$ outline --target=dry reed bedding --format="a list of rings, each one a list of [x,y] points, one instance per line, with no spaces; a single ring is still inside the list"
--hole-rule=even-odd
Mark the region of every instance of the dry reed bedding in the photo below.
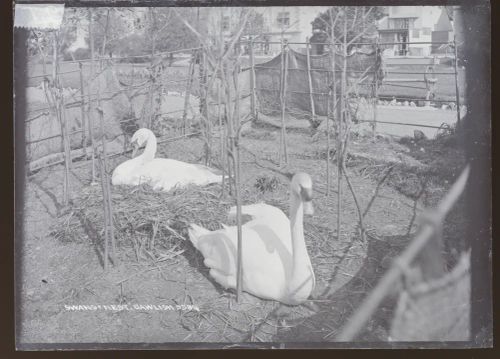
[[[127,242],[134,244],[137,239],[144,236],[152,241],[156,251],[161,247],[168,250],[178,246],[180,241],[187,236],[187,228],[190,223],[196,223],[212,231],[221,228],[220,223],[226,221],[229,204],[219,199],[220,185],[213,185],[202,188],[194,186],[181,189],[175,189],[167,193],[155,191],[147,185],[136,187],[112,187],[113,211],[113,216],[116,240],[119,247],[127,247]],[[52,231],[53,236],[61,240],[74,241],[81,241],[86,235],[90,235],[89,230],[101,238],[103,238],[104,218],[101,186],[91,186],[83,189],[78,197],[73,200],[74,204],[67,213],[60,217]]]

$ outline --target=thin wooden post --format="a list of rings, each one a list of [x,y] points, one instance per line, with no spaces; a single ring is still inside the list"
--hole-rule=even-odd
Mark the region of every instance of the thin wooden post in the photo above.
[[[207,139],[206,148],[206,157],[205,162],[208,167],[211,163],[211,159],[212,137],[212,126],[209,116],[208,104],[209,94],[210,89],[208,85],[212,86],[213,81],[208,82],[208,73],[207,58],[207,54],[203,51],[203,55],[202,60],[203,58],[204,75],[203,84],[204,88],[203,95],[204,93],[203,110],[203,116],[206,122],[206,141]],[[212,75],[215,76],[215,74]]]
[[[457,48],[456,35],[454,35],[454,51],[455,55],[454,70],[455,70],[454,74],[455,80],[456,100],[456,104],[457,124],[457,128],[459,127],[460,123],[460,96],[459,91],[458,66],[458,52]]]
[[[149,103],[148,123],[147,124],[148,128],[151,129],[153,125],[153,121],[155,113],[153,106],[154,88],[155,84],[154,83],[154,79],[153,68],[151,65],[151,70],[149,75],[150,77],[150,84],[148,96],[147,100]]]
[[[183,134],[184,136],[187,132],[187,113],[190,102],[190,98],[192,85],[194,76],[195,62],[196,51],[193,51],[190,62],[188,70],[188,80],[186,86],[185,96],[184,100],[183,117],[182,115],[183,123]]]
[[[376,134],[377,124],[377,118],[378,96],[378,76],[379,56],[379,51],[380,51],[378,43],[379,40],[377,36],[375,47],[376,45],[375,54],[376,52],[375,61],[374,71],[373,86],[373,90],[372,95],[373,93],[372,107],[373,117],[372,130],[373,136],[374,138]]]
[[[104,259],[103,257],[104,265],[105,272],[108,268],[108,258],[109,236],[108,215],[107,192],[107,187],[105,183],[105,172],[103,158],[102,153],[98,154],[99,169],[101,181],[101,187],[103,195],[103,203],[104,225],[104,230],[105,234],[104,241]]]
[[[228,192],[231,197],[234,192],[234,178],[233,174],[234,170],[231,165],[231,159],[228,152],[232,150],[231,130],[228,125],[232,122],[232,116],[228,110],[229,105],[226,103],[224,108],[225,112],[226,122],[228,127],[226,131],[227,132],[226,139],[226,157],[228,177]]]
[[[338,179],[337,183],[338,189],[338,199],[337,208],[338,212],[337,219],[337,229],[338,239],[340,238],[342,219],[342,186],[343,164],[343,145],[342,141],[343,135],[343,126],[346,106],[345,102],[346,98],[346,80],[347,58],[347,19],[346,8],[344,5],[343,10],[344,21],[343,46],[342,45],[343,53],[343,64],[341,82],[340,104],[338,114],[338,127],[337,150],[337,157]],[[334,46],[334,42],[332,42],[332,46]]]
[[[327,120],[326,129],[327,133],[326,144],[327,144],[326,149],[326,195],[328,199],[330,195],[330,139],[330,130],[331,106],[331,91],[329,91],[327,99],[327,111],[326,122]]]
[[[233,148],[235,152],[235,157],[233,157],[235,172],[235,191],[237,215],[237,265],[237,300],[239,303],[242,297],[243,281],[242,242],[241,193],[241,172],[240,149],[239,145],[240,135],[240,125],[239,90],[239,64],[236,64],[235,75],[234,79],[235,87],[235,112],[234,116],[235,126],[233,129]]]
[[[107,187],[108,211],[109,215],[108,222],[110,227],[111,247],[111,257],[113,261],[114,264],[116,264],[116,248],[114,232],[113,215],[112,195],[109,177],[107,171],[105,173],[105,182]],[[106,169],[106,156],[104,159],[104,166]]]
[[[286,110],[286,92],[287,88],[288,60],[288,46],[284,40],[282,40],[282,55],[281,53],[282,61],[282,69],[281,73],[282,79],[281,94],[281,131],[280,142],[279,159],[280,167],[283,163],[282,150],[284,157],[284,163],[287,164],[288,162],[287,146],[286,135],[285,114]]]
[[[57,69],[58,65],[57,51],[58,45],[57,37],[57,33],[55,30],[53,33],[53,52],[52,71],[52,77],[54,86],[56,86],[57,75],[58,71]]]
[[[333,97],[331,103],[333,107],[331,111],[332,111],[332,122],[336,117],[338,122],[337,133],[337,141],[340,141],[341,136],[340,125],[340,114],[337,93],[337,88],[336,55],[336,51],[335,45],[336,41],[335,36],[335,28],[334,24],[332,11],[330,9],[331,31],[330,37],[331,39],[331,59],[332,81],[332,93]],[[341,189],[338,192],[338,208],[339,214],[341,209],[341,205],[339,205],[341,202]],[[337,161],[339,160],[340,156],[338,144],[340,142],[337,142]],[[337,228],[340,228],[340,218],[338,218]],[[340,183],[337,183],[339,190],[340,186]],[[340,235],[340,231],[338,231],[338,238]],[[331,178],[327,178],[328,184],[330,179]],[[327,193],[329,193],[330,189],[329,187]],[[328,177],[332,174],[328,173]]]
[[[310,98],[310,102],[311,110],[312,121],[310,121],[314,124],[316,120],[315,110],[315,106],[313,92],[312,78],[311,69],[310,48],[310,40],[307,36],[306,41],[306,52],[307,64],[308,86],[308,90]],[[327,118],[328,120],[328,116],[327,114]]]
[[[86,123],[85,108],[85,94],[84,90],[83,71],[83,66],[82,62],[79,62],[79,71],[80,69],[79,75],[80,81],[81,103],[81,116],[82,138],[82,148],[84,152],[85,158],[87,157],[87,138],[86,134],[87,134],[86,129],[87,127]]]
[[[163,100],[164,85],[163,80],[163,71],[165,63],[164,62],[162,58],[160,56],[160,61],[155,72],[158,84],[157,87],[156,95],[155,112],[156,117],[161,121],[162,106]]]
[[[92,111],[92,95],[91,90],[92,86],[89,86],[89,93],[88,114],[88,118],[89,134],[91,141],[91,156],[92,168],[91,175],[92,173],[91,185],[96,183],[95,154],[94,129],[94,125]],[[95,71],[95,54],[94,43],[93,20],[93,12],[92,8],[88,8],[89,26],[89,37],[91,57],[90,85],[94,81]]]
[[[111,189],[109,183],[107,168],[107,138],[105,133],[104,122],[104,114],[100,103],[100,99],[97,100],[99,101],[97,110],[99,114],[100,122],[102,146],[102,163],[101,182],[103,186],[103,189],[105,208],[107,223],[106,221],[107,233],[108,239],[110,239],[111,245],[111,258],[115,264],[115,243],[113,223],[113,215],[111,193]],[[98,95],[99,98],[99,92]]]
[[[205,106],[204,102],[206,101],[206,93],[205,95],[206,86],[205,88],[206,83],[205,79],[206,79],[205,73],[206,73],[204,54],[204,50],[202,49],[201,48],[200,52],[198,68],[198,74],[201,93],[200,94],[199,109],[199,113],[203,116],[204,114]]]
[[[66,205],[69,203],[69,194],[70,190],[69,179],[69,173],[71,157],[70,156],[70,150],[66,119],[64,108],[63,90],[60,84],[58,75],[59,69],[59,64],[58,51],[59,43],[58,32],[54,30],[53,35],[53,65],[52,63],[53,85],[54,97],[55,101],[56,115],[59,120],[61,135],[61,146],[64,153],[64,169],[65,167],[63,185],[63,204]]]
[[[108,30],[109,26],[109,22],[110,8],[107,9],[105,28],[104,35],[102,44],[101,57],[99,64],[100,64],[100,68],[102,71],[103,65],[103,60],[105,57],[105,53],[107,38]]]
[[[64,155],[64,159],[65,171],[64,184],[64,205],[67,205],[69,203],[70,195],[70,181],[71,155],[70,140],[68,128],[64,98],[61,87],[60,92],[59,106],[61,126],[62,136],[65,157]]]
[[[234,71],[231,74],[228,63],[228,67],[222,68],[221,74],[224,82],[226,95],[227,122],[228,140],[229,141],[227,150],[228,166],[228,173],[231,169],[230,159],[232,159],[232,163],[234,172],[234,178],[235,182],[234,187],[234,191],[236,200],[237,218],[237,281],[236,285],[237,295],[237,301],[240,301],[242,292],[242,263],[241,259],[242,255],[241,226],[241,208],[239,186],[238,160],[236,152],[237,143],[236,138],[238,134],[237,123],[237,116],[239,115],[234,113],[238,111],[239,106],[235,106],[235,110],[233,113],[232,105],[232,88],[228,78],[232,76],[236,94],[238,90],[238,85],[234,67],[230,70]]]
[[[254,122],[258,120],[258,114],[256,106],[256,78],[255,69],[254,58],[253,43],[253,39],[249,44],[250,69],[250,75],[251,97],[251,110]]]
[[[218,115],[219,130],[220,142],[220,161],[222,172],[222,190],[221,197],[224,197],[225,189],[225,168],[224,143],[225,139],[224,138],[224,130],[222,118],[221,107],[221,84],[222,80],[218,83],[217,90]]]

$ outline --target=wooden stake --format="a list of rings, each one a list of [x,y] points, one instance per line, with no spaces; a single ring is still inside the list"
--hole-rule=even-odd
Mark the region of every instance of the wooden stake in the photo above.
[[[194,75],[195,63],[196,51],[193,51],[190,62],[188,72],[188,81],[186,85],[186,89],[185,93],[183,113],[182,119],[183,119],[183,134],[184,136],[187,132],[187,115],[188,107],[190,103],[190,99],[191,91]]]
[[[109,24],[109,22],[110,8],[107,9],[106,19],[105,28],[102,45],[101,55],[100,66],[101,71],[103,67],[103,60],[105,56],[105,52],[107,39]]]
[[[95,158],[94,128],[92,110],[92,94],[90,90],[91,86],[89,86],[89,111],[88,109],[89,119],[88,123],[89,125],[89,134],[91,141],[91,149],[92,173],[92,177],[91,184],[96,183]],[[89,24],[89,37],[91,56],[91,84],[94,80],[95,73],[95,56],[94,43],[93,22],[93,18],[92,16],[93,12],[92,8],[88,8]]]
[[[84,150],[85,158],[87,157],[87,141],[86,130],[87,124],[86,126],[87,120],[86,122],[85,107],[85,96],[84,91],[83,70],[83,66],[82,62],[79,62],[79,67],[80,71],[79,75],[80,81],[81,103],[81,115],[82,137],[82,149]]]
[[[338,162],[338,192],[339,196],[338,207],[338,237],[340,238],[341,227],[342,209],[341,186],[342,182],[344,158],[343,129],[346,119],[347,82],[347,42],[347,8],[345,5],[343,8],[344,23],[343,40],[343,62],[342,69],[341,88],[340,107],[341,111],[339,119],[339,136],[338,141],[339,145]]]
[[[233,129],[232,137],[233,141],[233,148],[236,153],[236,157],[233,157],[235,172],[235,191],[237,215],[237,240],[238,244],[237,251],[237,300],[239,303],[242,297],[243,281],[242,242],[242,229],[241,206],[241,170],[240,149],[239,144],[240,124],[239,93],[239,83],[238,79],[239,75],[239,64],[236,64],[237,68],[235,71],[236,76],[234,77],[235,81],[235,109],[236,109],[234,118],[235,122],[235,126]]]
[[[282,69],[281,104],[281,132],[280,141],[279,162],[281,167],[283,163],[282,152],[283,149],[284,163],[287,164],[288,162],[287,146],[286,135],[285,114],[286,110],[286,97],[287,85],[288,63],[288,46],[284,40],[282,40]]]
[[[66,119],[64,107],[63,91],[60,85],[59,78],[58,79],[59,66],[58,49],[59,45],[58,32],[54,30],[53,35],[53,62],[52,66],[53,80],[53,84],[54,102],[56,111],[56,115],[59,120],[61,135],[62,148],[65,155],[64,158],[64,169],[65,167],[63,186],[63,204],[66,206],[69,202],[69,193],[70,189],[69,180],[69,168],[71,159],[69,142]]]
[[[378,42],[379,40],[377,36],[376,43],[376,49],[375,64],[374,68],[373,91],[373,100],[372,105],[373,117],[372,130],[374,138],[376,134],[377,122],[377,115],[378,93],[378,69],[379,59],[378,59],[380,48],[379,50]]]
[[[254,122],[258,120],[258,114],[256,106],[256,78],[254,61],[253,42],[254,41],[250,41],[249,46],[250,68],[250,75],[251,97],[251,110]]]
[[[65,109],[64,97],[63,96],[62,89],[60,89],[59,109],[60,113],[61,128],[63,144],[64,152],[65,155],[64,160],[65,173],[64,182],[64,205],[67,205],[69,203],[70,195],[70,181],[69,179],[70,175],[71,161],[72,163],[71,156],[70,139],[69,137],[67,119]]]
[[[58,69],[57,71],[58,63],[57,51],[58,46],[57,33],[55,30],[53,33],[53,53],[52,72],[52,77],[54,84],[56,87]]]
[[[337,98],[336,87],[336,55],[334,26],[332,26],[332,48],[334,63],[333,77],[334,81],[333,87],[335,100],[334,103],[336,111],[337,123],[338,123],[337,128],[337,239],[340,239],[341,234],[342,212],[342,139],[343,134],[342,133],[343,101],[345,88],[343,82],[343,75],[342,78],[340,100],[340,105],[336,103]],[[345,30],[346,21],[344,18],[344,32]]]
[[[454,43],[453,41],[454,47],[455,58],[454,67],[455,84],[456,96],[456,105],[457,123],[456,127],[458,128],[460,124],[460,96],[459,91],[458,66],[458,52],[456,39],[456,35],[454,35]]]
[[[203,84],[204,88],[203,95],[204,99],[203,104],[203,116],[206,122],[206,141],[207,139],[206,148],[206,157],[205,161],[207,166],[211,165],[212,132],[211,122],[209,116],[208,106],[209,92],[213,83],[213,80],[208,83],[208,72],[207,59],[207,55],[204,50],[202,53],[203,54],[202,58],[204,70],[203,79]],[[215,74],[212,76],[215,77]]]
[[[308,84],[308,88],[310,97],[311,113],[312,119],[311,123],[315,123],[316,119],[315,110],[315,106],[313,93],[312,76],[311,71],[310,50],[310,42],[309,38],[306,38],[306,50],[307,66]],[[328,120],[328,116],[327,114],[327,118]]]
[[[326,119],[327,123],[326,126],[327,136],[326,140],[327,144],[326,153],[326,195],[328,199],[330,195],[330,139],[330,129],[331,107],[331,100],[330,96],[331,92],[330,90],[328,95],[327,102],[327,115]]]
[[[102,177],[101,182],[103,183],[105,210],[107,213],[107,224],[106,224],[109,237],[111,244],[111,258],[115,264],[115,243],[113,223],[113,213],[112,206],[111,191],[107,174],[107,150],[106,145],[107,139],[105,134],[104,121],[104,115],[102,110],[99,96],[99,92],[97,93],[98,99],[98,106],[97,110],[99,114],[101,131],[102,149],[102,167],[103,169],[101,175]]]
[[[105,183],[105,173],[104,164],[102,156],[102,153],[99,153],[98,157],[100,177],[101,179],[101,187],[103,195],[104,227],[105,234],[104,241],[104,271],[108,270],[108,255],[109,237],[108,215],[107,192],[107,187]]]
[[[219,131],[220,141],[220,161],[222,172],[222,190],[221,197],[224,197],[225,187],[225,177],[224,144],[225,139],[224,138],[224,129],[222,120],[221,107],[221,82],[219,82],[217,88],[217,92],[218,114]]]

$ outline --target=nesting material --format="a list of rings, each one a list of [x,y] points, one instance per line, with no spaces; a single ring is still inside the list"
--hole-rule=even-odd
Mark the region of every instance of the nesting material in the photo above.
[[[113,206],[113,221],[118,252],[123,252],[119,248],[128,247],[133,247],[139,260],[143,248],[147,249],[148,253],[156,258],[166,250],[171,250],[179,245],[187,236],[187,228],[190,223],[195,223],[211,230],[221,229],[220,222],[225,223],[227,218],[227,211],[231,203],[227,203],[220,200],[220,184],[215,184],[204,187],[191,186],[179,189],[175,189],[167,193],[155,191],[150,186],[127,187],[115,186],[111,187]],[[74,205],[66,214],[62,216],[52,231],[54,237],[66,241],[77,241],[90,240],[100,244],[103,239],[104,217],[102,206],[103,198],[101,188],[97,186],[91,186],[83,189],[79,197],[74,199]]]

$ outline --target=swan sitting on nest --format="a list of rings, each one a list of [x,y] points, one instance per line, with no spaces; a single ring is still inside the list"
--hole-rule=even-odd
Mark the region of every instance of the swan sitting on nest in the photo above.
[[[114,171],[112,177],[112,185],[131,185],[135,186],[146,183],[149,184],[156,190],[168,191],[175,187],[183,187],[191,184],[203,186],[212,183],[217,183],[222,181],[222,175],[215,174],[215,170],[203,165],[187,163],[171,159],[159,158],[155,158],[157,146],[157,141],[153,131],[143,128],[135,132],[131,140],[134,149],[132,157],[134,157],[139,147],[145,144],[145,151],[140,155],[119,165]]]
[[[243,276],[242,290],[261,298],[275,300],[290,305],[297,305],[307,300],[315,285],[315,277],[304,239],[303,224],[303,214],[312,214],[312,182],[310,176],[304,173],[298,173],[292,178],[290,199],[291,203],[290,210],[291,220],[278,208],[262,203],[242,207],[242,214],[249,216],[253,219],[242,226],[242,265]],[[210,268],[210,274],[213,279],[225,288],[236,288],[237,266],[237,226],[228,227],[215,231],[211,231],[191,223],[189,230],[189,239],[204,257],[204,264]],[[236,211],[233,206],[229,214],[234,215]]]

